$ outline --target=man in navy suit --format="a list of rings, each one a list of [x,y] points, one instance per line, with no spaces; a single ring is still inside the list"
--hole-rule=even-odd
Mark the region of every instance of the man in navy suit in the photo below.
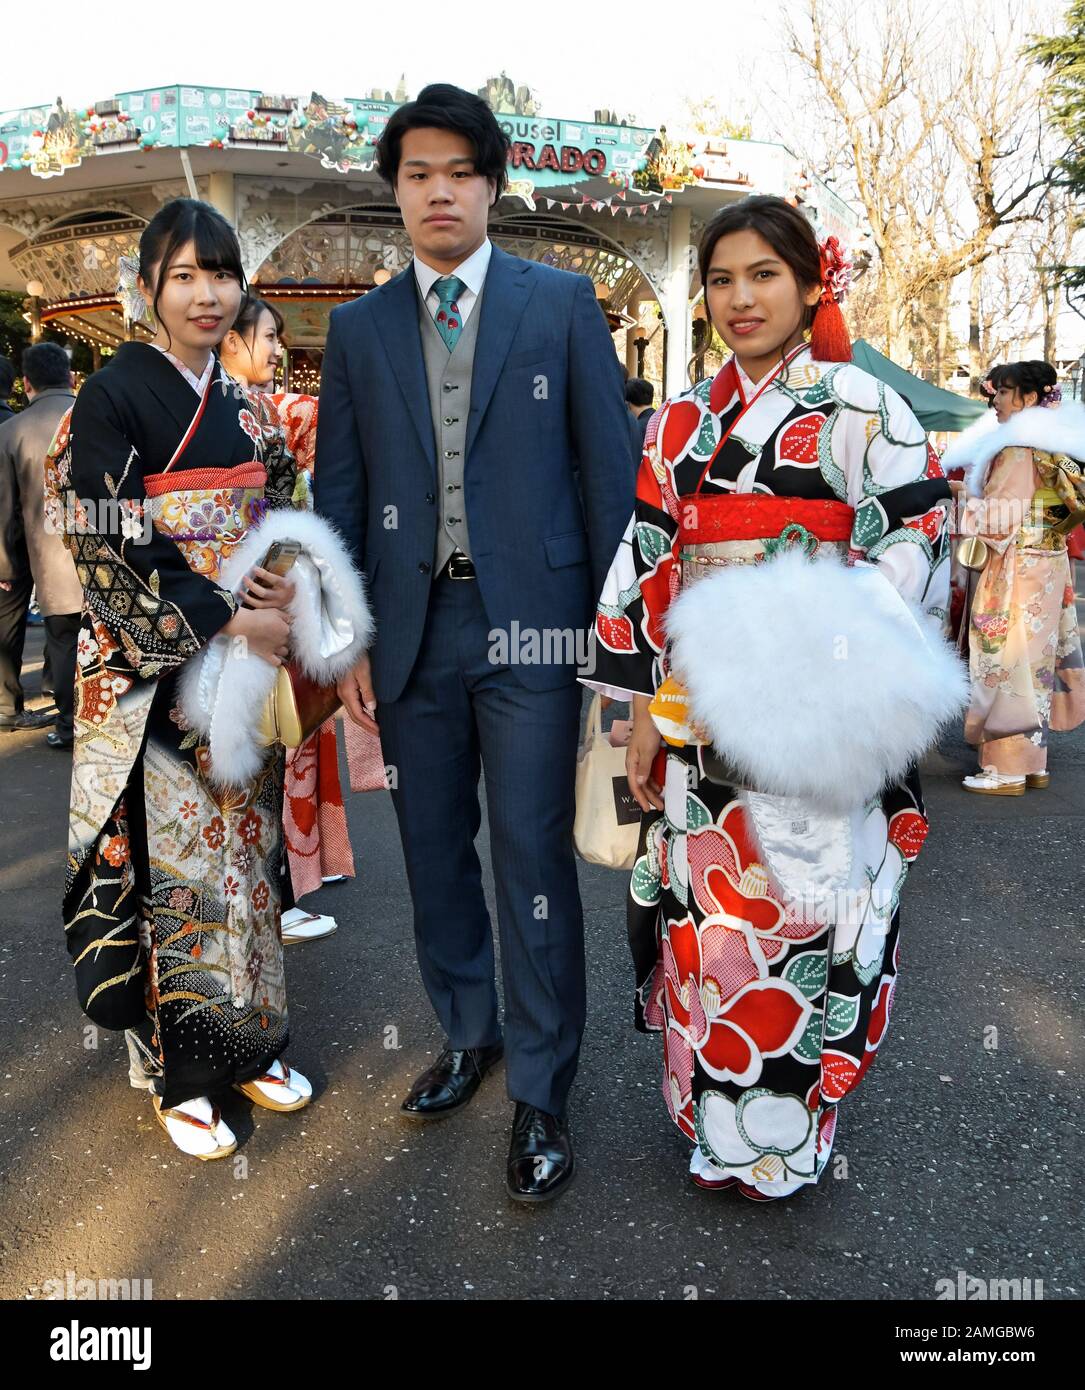
[[[378,147],[379,169],[393,189],[415,252],[412,264],[395,280],[332,312],[323,367],[315,476],[317,509],[340,527],[366,575],[377,624],[376,645],[339,687],[350,717],[373,731],[379,725],[411,888],[419,969],[447,1039],[438,1061],[415,1081],[401,1108],[414,1119],[441,1118],[466,1104],[503,1054],[514,1113],[507,1176],[510,1197],[533,1202],[556,1196],[573,1177],[574,1159],[566,1114],[585,1018],[583,922],[572,842],[580,693],[575,674],[600,590],[632,507],[636,466],[618,362],[590,280],[506,254],[487,239],[487,215],[505,187],[508,142],[484,101],[455,87],[438,83],[392,115]],[[492,933],[474,841],[480,827],[479,772],[484,775],[495,878],[505,1000],[504,1035],[498,1014]]]

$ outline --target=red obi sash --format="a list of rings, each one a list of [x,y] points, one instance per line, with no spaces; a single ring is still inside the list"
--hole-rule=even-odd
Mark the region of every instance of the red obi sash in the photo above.
[[[846,504],[835,500],[806,499],[753,493],[712,495],[692,494],[680,498],[680,543],[691,545],[778,537],[789,526],[798,526],[820,541],[845,542],[851,538],[855,510]]]
[[[258,461],[227,467],[207,467],[163,472],[144,476],[145,496],[151,498],[174,492],[189,491],[218,491],[223,490],[261,488],[266,484],[267,477],[264,465]]]

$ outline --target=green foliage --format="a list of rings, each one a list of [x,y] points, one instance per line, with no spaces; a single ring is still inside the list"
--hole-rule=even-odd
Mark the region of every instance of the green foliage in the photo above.
[[[1070,188],[1074,195],[1085,198],[1085,0],[1072,0],[1065,17],[1066,32],[1051,37],[1037,38],[1025,52],[1049,71],[1048,87],[1053,121],[1066,139],[1067,145],[1053,173],[1055,179]],[[1060,278],[1071,288],[1085,288],[1085,266],[1059,266]]]
[[[30,342],[30,324],[23,318],[24,310],[24,295],[12,292],[0,291],[0,355],[7,357],[18,371],[22,351]]]
[[[0,354],[8,358],[18,374],[23,350],[31,341],[30,324],[26,318],[25,297],[17,292],[0,291]],[[71,351],[73,370],[85,376],[93,371],[93,356],[90,348],[83,341],[67,339],[64,334],[46,326],[43,332],[43,340],[57,342]],[[20,401],[22,397],[17,394],[15,400]]]

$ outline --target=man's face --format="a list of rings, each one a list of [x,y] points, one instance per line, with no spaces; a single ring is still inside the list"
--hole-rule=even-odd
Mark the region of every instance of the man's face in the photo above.
[[[476,172],[473,145],[467,137],[438,127],[408,130],[403,137],[395,195],[416,254],[435,268],[448,273],[483,244],[486,236],[488,212],[496,197],[494,182]]]

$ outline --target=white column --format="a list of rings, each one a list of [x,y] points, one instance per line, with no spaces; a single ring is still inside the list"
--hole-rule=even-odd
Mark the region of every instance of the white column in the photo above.
[[[668,269],[661,293],[661,307],[668,332],[667,369],[664,391],[668,397],[687,389],[689,384],[686,369],[692,354],[692,329],[689,301],[689,289],[691,274],[691,209],[671,205],[668,227]]]

